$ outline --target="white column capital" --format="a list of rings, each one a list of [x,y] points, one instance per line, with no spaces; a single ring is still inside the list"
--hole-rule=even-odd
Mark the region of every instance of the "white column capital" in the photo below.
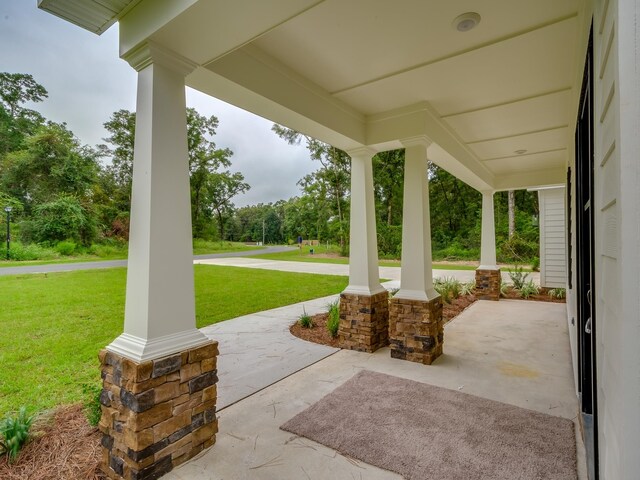
[[[408,147],[421,146],[428,148],[433,142],[428,136],[424,135],[419,135],[400,139],[400,143],[406,148]]]
[[[152,41],[148,41],[126,53],[122,58],[126,61],[138,72],[152,64],[159,64],[183,76],[187,75],[197,68],[198,64],[183,56]]]
[[[352,158],[358,158],[362,157],[367,158],[371,158],[379,152],[375,149],[368,146],[358,147],[353,149],[347,150],[346,153]]]

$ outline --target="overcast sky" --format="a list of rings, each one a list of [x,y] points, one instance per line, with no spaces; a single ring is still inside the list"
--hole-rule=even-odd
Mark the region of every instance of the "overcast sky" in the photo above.
[[[118,57],[118,25],[114,26],[100,36],[93,34],[38,9],[35,0],[0,0],[0,71],[30,74],[48,90],[49,96],[45,101],[33,106],[48,119],[58,122],[65,122],[83,144],[94,145],[101,143],[106,135],[103,125],[114,111],[121,109],[135,110],[136,72],[125,62]],[[299,189],[295,182],[316,168],[304,146],[289,146],[271,131],[272,122],[191,89],[187,89],[187,105],[196,108],[201,114],[218,116],[220,126],[214,139],[218,147],[227,147],[233,151],[232,170],[241,172],[252,188],[249,192],[234,199],[236,206],[272,202],[299,194]]]

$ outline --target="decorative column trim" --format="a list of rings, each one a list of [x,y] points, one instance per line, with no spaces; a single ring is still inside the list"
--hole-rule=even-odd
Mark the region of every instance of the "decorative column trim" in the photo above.
[[[147,41],[126,53],[122,58],[130,64],[135,70],[139,72],[150,65],[156,63],[184,76],[186,76],[198,67],[198,64],[183,56],[152,41]]]
[[[190,330],[147,340],[127,333],[123,333],[107,346],[106,350],[113,352],[139,363],[173,354],[177,351],[181,351],[194,348],[210,341],[200,330],[195,328]]]

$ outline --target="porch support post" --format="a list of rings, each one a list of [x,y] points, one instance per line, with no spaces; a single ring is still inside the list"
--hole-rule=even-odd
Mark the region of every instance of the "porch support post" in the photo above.
[[[441,296],[433,289],[430,220],[427,149],[431,142],[425,135],[402,140],[405,150],[405,166],[403,212],[401,279],[401,288],[390,301],[390,337],[392,357],[430,365],[442,353],[443,341],[442,303]]]
[[[101,470],[111,479],[158,478],[214,443],[218,425],[215,413],[217,372],[216,368],[217,344],[196,329],[185,95],[184,76],[195,68],[194,64],[176,54],[149,43],[138,48],[125,59],[138,71],[137,108],[129,250],[124,330],[100,355],[103,382],[101,430],[103,434]]]
[[[481,242],[481,252],[480,265],[476,271],[476,295],[479,299],[498,301],[500,297],[501,277],[501,272],[497,265],[496,256],[495,226],[494,213],[494,192],[485,190],[482,194]]]
[[[372,352],[388,344],[388,292],[380,285],[379,276],[376,226],[373,186],[372,159],[376,152],[372,149],[363,147],[348,152],[351,158],[351,191],[349,284],[340,297],[340,315],[339,338],[341,347],[355,350]]]

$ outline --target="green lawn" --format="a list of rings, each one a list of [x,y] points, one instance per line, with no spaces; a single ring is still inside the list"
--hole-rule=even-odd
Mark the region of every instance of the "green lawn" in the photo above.
[[[0,417],[24,404],[32,411],[54,407],[59,404],[77,402],[83,398],[82,384],[98,382],[99,376],[97,352],[122,332],[125,290],[125,268],[76,272],[0,277],[0,329]],[[227,267],[196,265],[195,272],[197,325],[201,327],[241,315],[337,293],[345,288],[348,279],[341,277],[291,273]]]
[[[257,258],[274,260],[340,264],[349,264],[348,258],[336,256],[338,249],[330,246],[328,250],[325,246],[309,247],[306,246],[301,249],[283,252],[262,254],[258,253],[250,256],[250,258]],[[456,270],[474,270],[478,267],[468,265],[444,263],[433,262],[433,268],[437,269]],[[392,267],[400,267],[400,260],[389,260],[383,259],[379,261],[379,266]],[[314,255],[309,252],[312,247],[314,250]]]
[[[99,245],[94,245],[89,249],[95,253],[82,253],[69,256],[63,256],[52,249],[38,248],[42,253],[44,257],[40,257],[36,260],[31,260],[9,261],[5,260],[4,250],[0,249],[0,268],[31,265],[62,264],[68,263],[91,262],[126,259],[128,254],[126,244],[118,247]],[[193,251],[194,255],[235,252],[240,251],[259,250],[264,247],[252,246],[248,246],[242,243],[234,242],[214,242],[196,239],[193,243]]]

